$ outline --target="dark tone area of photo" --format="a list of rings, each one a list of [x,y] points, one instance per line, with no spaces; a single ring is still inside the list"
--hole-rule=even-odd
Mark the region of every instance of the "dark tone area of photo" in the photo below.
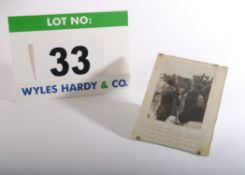
[[[149,115],[153,118],[160,121],[167,121],[174,124],[179,125],[183,125],[188,126],[187,122],[193,122],[201,124],[203,120],[210,91],[213,79],[212,77],[208,76],[204,73],[201,75],[195,75],[191,78],[183,77],[179,75],[173,74],[160,74],[159,80],[152,102],[151,107],[151,111]]]

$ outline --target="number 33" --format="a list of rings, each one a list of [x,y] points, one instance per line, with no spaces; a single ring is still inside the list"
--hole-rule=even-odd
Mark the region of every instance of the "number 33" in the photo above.
[[[65,49],[61,47],[55,47],[57,48],[53,48],[50,52],[50,56],[56,56],[58,52],[60,55],[61,56],[57,58],[57,64],[59,64],[63,67],[62,68],[60,71],[56,68],[49,69],[54,76],[59,76],[57,77],[63,76],[67,74],[69,70],[69,64],[66,60],[67,56],[67,53]],[[71,54],[77,55],[79,51],[81,54],[78,58],[78,62],[84,63],[83,64],[83,69],[79,69],[79,67],[78,66],[72,67],[72,71],[76,74],[80,75],[85,74],[89,71],[90,67],[90,63],[88,59],[86,59],[88,55],[88,50],[86,47],[82,46],[77,46],[72,49]]]

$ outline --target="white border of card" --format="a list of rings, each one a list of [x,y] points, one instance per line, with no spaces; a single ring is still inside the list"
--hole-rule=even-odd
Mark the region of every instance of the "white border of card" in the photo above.
[[[200,155],[209,155],[210,147],[223,91],[224,84],[228,68],[227,67],[190,60],[162,54],[159,54],[154,67],[153,71],[135,127],[131,137],[134,139],[141,140],[179,149],[185,151]]]

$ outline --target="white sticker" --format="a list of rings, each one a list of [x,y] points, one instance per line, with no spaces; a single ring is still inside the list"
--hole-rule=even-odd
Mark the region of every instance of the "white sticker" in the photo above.
[[[35,76],[35,79],[39,81],[42,80],[66,79],[69,78],[82,78],[88,75],[94,75],[99,72],[104,66],[104,45],[102,40],[80,40],[76,41],[59,42],[47,43],[40,43],[34,44],[29,47],[30,55],[33,55],[33,72]]]

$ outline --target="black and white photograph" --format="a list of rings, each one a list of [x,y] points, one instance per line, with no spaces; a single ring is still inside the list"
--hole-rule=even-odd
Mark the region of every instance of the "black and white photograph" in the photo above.
[[[191,77],[187,77],[176,74],[170,74],[164,73],[160,74],[158,82],[153,98],[150,111],[148,117],[156,120],[196,129],[200,129],[203,121],[205,111],[209,97],[209,93],[212,85],[213,77],[209,76],[204,72],[201,74],[195,74]]]
[[[158,54],[155,64],[138,117],[132,136],[135,139],[172,147],[200,155],[208,155],[209,153],[213,132],[217,117],[227,70],[227,67],[217,65],[189,59],[162,54]]]

